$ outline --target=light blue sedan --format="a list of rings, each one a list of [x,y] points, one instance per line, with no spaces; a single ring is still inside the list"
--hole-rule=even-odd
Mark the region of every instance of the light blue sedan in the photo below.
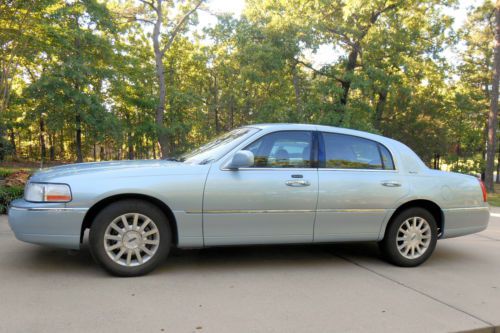
[[[67,165],[41,170],[33,175],[26,186],[24,199],[14,201],[9,210],[9,223],[18,239],[27,242],[73,249],[79,249],[86,229],[90,229],[89,238],[90,249],[95,260],[110,273],[121,276],[134,276],[148,273],[163,262],[172,246],[180,248],[197,248],[229,245],[377,241],[384,256],[392,263],[402,266],[415,266],[424,262],[432,253],[439,238],[448,238],[479,232],[487,227],[489,215],[484,186],[477,178],[465,175],[431,170],[404,144],[388,138],[359,131],[325,126],[290,124],[264,124],[243,127],[230,132],[177,160],[123,161]]]

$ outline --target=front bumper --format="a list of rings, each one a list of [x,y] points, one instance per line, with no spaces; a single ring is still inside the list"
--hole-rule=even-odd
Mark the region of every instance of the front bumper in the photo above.
[[[12,202],[8,214],[8,218],[9,224],[17,239],[25,242],[71,249],[80,249],[80,236],[82,223],[88,208],[69,208],[62,204],[32,203],[26,201],[21,198]]]

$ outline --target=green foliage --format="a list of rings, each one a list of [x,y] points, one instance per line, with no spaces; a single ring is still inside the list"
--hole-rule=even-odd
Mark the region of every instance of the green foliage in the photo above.
[[[23,196],[24,188],[22,187],[10,187],[0,186],[0,214],[5,214],[9,205],[11,201],[15,199],[20,198]]]
[[[493,206],[500,207],[500,186],[499,184],[495,184],[495,192],[493,193],[488,193],[488,201],[489,205]]]
[[[156,112],[159,100],[159,88],[151,36],[155,13],[146,2],[79,0],[74,1],[41,0],[37,1],[11,1],[0,5],[0,63],[4,74],[0,81],[0,158],[75,160],[80,150],[85,160],[158,157],[157,134],[167,134],[170,153],[177,154],[196,146],[223,131],[242,125],[261,122],[290,122],[315,123],[354,128],[390,136],[409,145],[430,165],[439,156],[454,170],[480,172],[483,167],[486,115],[488,111],[489,85],[492,73],[492,3],[486,0],[471,7],[467,22],[456,32],[446,11],[458,2],[454,0],[317,0],[248,0],[245,11],[240,18],[223,15],[217,16],[217,23],[203,30],[195,29],[196,15],[181,30],[163,56],[166,91],[164,126],[158,126]],[[180,11],[168,11],[160,45],[165,45],[179,15],[194,2],[163,1],[166,9],[179,4]],[[326,46],[331,48],[331,57],[327,64],[315,64],[309,55]],[[443,50],[460,44],[459,61],[444,58]],[[76,139],[81,131],[81,143]]]

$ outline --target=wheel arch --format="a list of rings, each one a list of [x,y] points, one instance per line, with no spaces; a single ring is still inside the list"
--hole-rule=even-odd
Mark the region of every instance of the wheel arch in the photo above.
[[[177,224],[175,216],[169,206],[159,199],[147,195],[134,193],[125,193],[110,196],[100,200],[90,207],[85,216],[81,227],[80,238],[80,243],[82,243],[84,235],[86,229],[90,229],[95,218],[100,211],[107,206],[112,203],[123,200],[130,199],[142,200],[153,204],[159,208],[167,217],[169,225],[172,231],[172,240],[174,245],[178,245],[178,235]]]
[[[419,207],[425,209],[431,213],[436,221],[438,229],[438,238],[440,238],[443,233],[444,227],[444,215],[442,210],[440,206],[434,202],[430,200],[422,199],[416,199],[404,203],[399,206],[393,213],[387,223],[384,230],[383,234],[384,238],[389,226],[397,215],[403,211],[410,208]]]

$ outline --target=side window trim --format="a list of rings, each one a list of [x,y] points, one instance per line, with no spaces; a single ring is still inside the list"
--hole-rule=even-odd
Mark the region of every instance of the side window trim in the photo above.
[[[376,172],[385,171],[394,172],[398,171],[392,151],[380,142],[363,137],[354,135],[335,132],[331,132],[317,131],[319,139],[318,154],[319,161],[318,168],[323,169],[331,170],[350,171],[367,171]],[[383,169],[377,169],[361,168],[357,169],[349,168],[330,168],[326,167],[326,146],[324,136],[324,134],[332,134],[343,135],[352,137],[359,138],[374,142],[376,144],[380,157]],[[392,162],[393,168],[391,169],[385,169],[385,164],[382,157],[381,147],[386,149]]]
[[[395,171],[396,171],[396,167],[395,160],[391,151],[384,145],[380,143],[378,143],[380,152],[382,155],[383,156],[384,155],[382,151],[385,150],[387,153],[390,160],[391,161],[389,161],[392,166],[392,168],[384,168],[384,170]],[[382,164],[383,162],[385,165],[384,160],[383,158],[382,158]]]
[[[383,156],[382,153],[381,144],[377,142],[376,144],[378,153],[379,153],[380,158],[382,167],[382,170],[389,170],[387,169],[386,169]]]
[[[319,158],[320,142],[321,139],[318,131],[314,130],[313,132],[312,130],[312,145],[310,155],[310,164],[309,168],[311,168],[315,169],[319,168]]]
[[[319,141],[318,150],[318,157],[319,159],[318,168],[326,168],[326,159],[325,142],[323,132],[318,131],[318,143]]]

